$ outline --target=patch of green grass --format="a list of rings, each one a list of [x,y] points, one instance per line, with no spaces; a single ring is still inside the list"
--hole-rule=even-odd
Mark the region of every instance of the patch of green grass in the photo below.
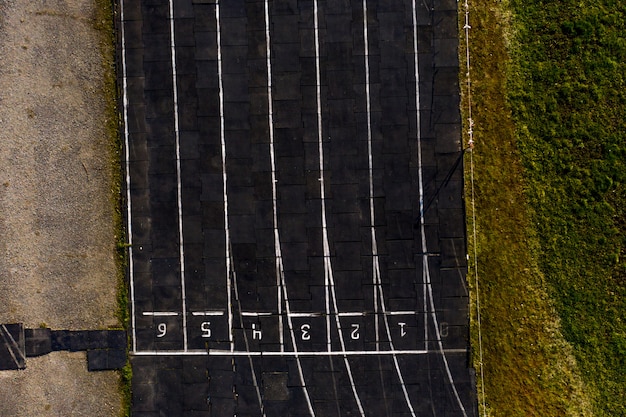
[[[100,49],[103,65],[103,81],[101,94],[105,101],[105,135],[109,145],[110,170],[112,175],[111,180],[111,202],[113,209],[113,225],[115,233],[116,247],[117,301],[117,310],[116,314],[121,328],[128,329],[129,325],[128,287],[126,278],[127,250],[123,211],[122,181],[123,177],[121,164],[122,154],[122,143],[120,135],[120,121],[118,109],[118,96],[115,60],[115,42],[114,19],[113,8],[115,3],[111,0],[95,0],[96,10],[93,20],[94,28],[101,33]],[[121,416],[128,417],[131,413],[131,397],[132,368],[129,360],[120,373],[119,388],[122,395],[122,405]]]
[[[470,255],[476,247],[477,263],[472,262],[469,277],[472,291],[472,341],[475,365],[479,374],[479,394],[484,386],[485,397],[480,399],[482,415],[505,416],[590,416],[590,406],[569,346],[564,340],[544,276],[538,263],[539,241],[526,200],[524,171],[520,161],[520,154],[515,138],[516,129],[506,95],[507,72],[512,64],[509,56],[508,41],[512,36],[506,3],[496,3],[486,0],[472,1],[470,44],[475,149],[466,156]],[[479,279],[484,380],[480,378],[475,272]],[[473,239],[471,188],[469,168],[473,162],[474,175],[477,239]],[[461,73],[463,112],[468,114],[464,69]],[[460,56],[465,57],[464,47]]]
[[[595,388],[594,413],[600,416],[626,415],[626,352],[624,348],[626,312],[626,264],[624,257],[626,238],[626,142],[624,138],[626,128],[626,3],[614,0],[545,2],[536,0],[524,1],[511,1],[516,35],[511,49],[514,62],[508,84],[509,97],[516,125],[517,140],[525,171],[526,193],[540,244],[538,262],[548,281],[550,292],[562,322],[563,335],[572,345],[586,384]]]
[[[625,416],[626,378],[626,264],[624,257],[626,229],[625,145],[626,119],[626,3],[614,0],[549,2],[538,0],[515,0],[495,2],[478,0],[471,2],[471,31],[473,115],[476,146],[473,155],[475,166],[477,240],[469,239],[478,251],[485,373],[486,411],[493,415],[546,416],[576,415]],[[472,318],[473,344],[477,347],[476,315]]]
[[[121,417],[131,417],[131,407],[132,391],[131,391],[133,371],[129,359],[126,364],[120,371],[120,380],[119,385],[123,400]]]

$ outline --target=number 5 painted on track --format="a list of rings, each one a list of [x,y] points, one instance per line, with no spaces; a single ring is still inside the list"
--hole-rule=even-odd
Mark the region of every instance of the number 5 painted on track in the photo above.
[[[210,326],[210,322],[204,322],[201,324],[202,336],[204,338],[210,338],[212,333],[211,330]]]

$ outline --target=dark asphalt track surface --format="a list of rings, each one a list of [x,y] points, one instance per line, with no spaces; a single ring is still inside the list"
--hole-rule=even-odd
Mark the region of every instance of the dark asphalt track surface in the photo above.
[[[457,4],[454,0],[282,0],[266,1],[232,0],[118,0],[119,73],[124,105],[130,257],[129,273],[132,315],[133,416],[323,416],[475,416],[476,412],[473,373],[469,367],[468,304],[461,133],[459,110]]]

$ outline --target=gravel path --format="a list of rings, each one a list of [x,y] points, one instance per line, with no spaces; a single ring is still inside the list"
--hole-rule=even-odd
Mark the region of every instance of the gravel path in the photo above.
[[[94,329],[115,325],[116,289],[111,191],[111,169],[104,127],[104,101],[100,94],[103,75],[98,34],[93,24],[94,4],[91,0],[0,1],[0,311],[0,323],[21,322],[28,327],[36,327],[43,323],[54,329]],[[26,372],[0,372],[0,416],[119,416],[120,400],[117,388],[118,375],[113,372],[87,374],[85,353],[56,352],[44,357],[28,359]]]

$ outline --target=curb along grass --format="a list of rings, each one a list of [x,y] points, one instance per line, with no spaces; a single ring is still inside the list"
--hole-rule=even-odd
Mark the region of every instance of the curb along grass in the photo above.
[[[127,330],[129,321],[128,300],[128,292],[126,278],[127,252],[126,237],[123,222],[123,213],[121,157],[122,147],[119,130],[118,97],[115,58],[114,0],[95,0],[96,12],[94,18],[94,27],[101,33],[101,45],[100,45],[104,76],[102,94],[106,103],[106,126],[105,131],[110,144],[109,149],[111,180],[111,193],[110,197],[113,208],[113,225],[116,243],[117,304],[118,309],[116,315],[120,327]],[[130,416],[132,370],[129,360],[126,365],[120,372],[119,387],[122,398],[121,416],[126,417]]]

